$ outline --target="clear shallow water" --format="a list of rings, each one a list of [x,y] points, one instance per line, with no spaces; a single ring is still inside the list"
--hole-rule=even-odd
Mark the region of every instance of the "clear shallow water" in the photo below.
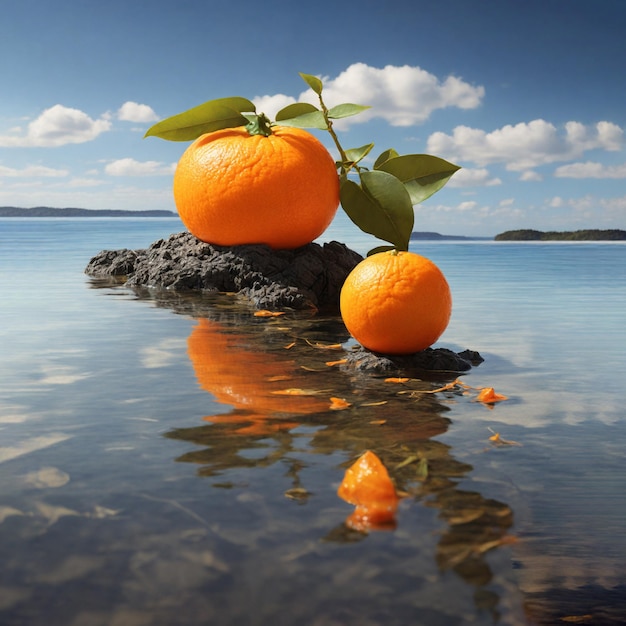
[[[378,380],[355,380],[324,364],[339,357],[304,342],[338,343],[348,339],[337,319],[288,316],[274,320],[256,320],[226,299],[211,300],[192,318],[187,299],[141,296],[123,288],[96,288],[82,272],[90,257],[103,249],[140,248],[183,228],[176,219],[0,220],[0,582],[0,624],[51,624],[490,624],[558,623],[562,617],[593,615],[594,625],[626,621],[626,593],[622,574],[626,548],[623,448],[626,432],[621,375],[625,365],[626,247],[622,244],[415,243],[412,249],[434,260],[448,277],[455,300],[452,321],[438,346],[478,350],[486,361],[462,378],[471,387],[491,386],[511,399],[490,409],[459,393],[426,394],[410,398]],[[342,524],[352,508],[335,495],[345,467],[366,447],[377,451],[408,496],[402,501],[395,531],[357,535]],[[355,402],[350,410],[329,413],[321,397],[287,398],[277,409],[272,385],[332,391]],[[340,218],[324,238],[343,242],[363,253],[377,244]],[[429,459],[428,480],[417,477],[414,464],[401,465],[411,455]],[[409,390],[434,388],[450,379],[412,382]],[[488,440],[494,430],[519,445],[496,446]]]

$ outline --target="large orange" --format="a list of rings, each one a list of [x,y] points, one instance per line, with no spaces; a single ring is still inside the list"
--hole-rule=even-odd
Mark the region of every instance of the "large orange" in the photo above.
[[[440,269],[429,259],[411,252],[398,252],[394,250],[371,255],[358,264],[348,276],[342,288],[340,300],[341,315],[349,332],[360,344],[371,351],[389,354],[408,354],[420,351],[432,345],[446,329],[451,315],[452,301],[449,285]]]
[[[275,126],[270,135],[250,135],[244,127],[220,130],[201,136],[190,145],[180,158],[174,177],[173,188],[175,202],[181,219],[189,231],[200,240],[223,246],[265,243],[276,249],[293,249],[309,243],[321,235],[330,224],[339,206],[339,180],[333,159],[321,142],[308,132],[295,128]]]

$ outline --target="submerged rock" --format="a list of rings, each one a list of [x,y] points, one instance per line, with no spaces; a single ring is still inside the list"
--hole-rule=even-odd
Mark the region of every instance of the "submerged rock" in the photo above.
[[[126,286],[176,290],[188,290],[234,292],[246,297],[258,309],[275,309],[289,308],[299,310],[314,308],[322,310],[338,311],[340,290],[346,277],[356,264],[362,260],[362,256],[341,243],[332,242],[321,245],[314,243],[292,250],[274,250],[265,245],[248,245],[225,247],[204,243],[189,233],[182,232],[157,241],[145,250],[106,250],[93,257],[85,269],[86,274],[96,278],[113,277],[124,282]]]

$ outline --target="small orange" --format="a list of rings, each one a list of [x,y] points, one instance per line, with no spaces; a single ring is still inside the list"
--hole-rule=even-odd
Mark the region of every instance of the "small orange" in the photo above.
[[[411,252],[399,252],[392,250],[371,255],[358,264],[348,276],[342,288],[340,300],[341,315],[348,331],[364,347],[375,352],[390,354],[409,354],[423,350],[432,345],[446,329],[451,315],[452,299],[448,283],[440,269],[429,259]]]
[[[189,231],[200,240],[218,245],[267,244],[275,249],[293,249],[310,243],[324,232],[331,222],[339,206],[339,180],[333,158],[320,141],[308,132],[297,128],[274,126],[269,136],[249,134],[245,127],[229,128],[202,135],[189,146],[179,160],[173,182],[174,199],[181,219]]]

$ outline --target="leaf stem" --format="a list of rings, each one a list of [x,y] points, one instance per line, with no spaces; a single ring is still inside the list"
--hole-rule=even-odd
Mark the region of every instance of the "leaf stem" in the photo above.
[[[246,125],[246,129],[250,135],[262,135],[266,137],[272,134],[271,123],[268,117],[263,113],[249,117],[250,122]]]
[[[327,129],[339,153],[341,161],[341,174],[346,176],[352,167],[359,169],[356,164],[348,165],[350,162],[344,150],[339,141],[338,137],[333,128],[333,123],[329,116],[329,111],[324,102],[320,91],[318,95],[322,112],[327,126]]]

